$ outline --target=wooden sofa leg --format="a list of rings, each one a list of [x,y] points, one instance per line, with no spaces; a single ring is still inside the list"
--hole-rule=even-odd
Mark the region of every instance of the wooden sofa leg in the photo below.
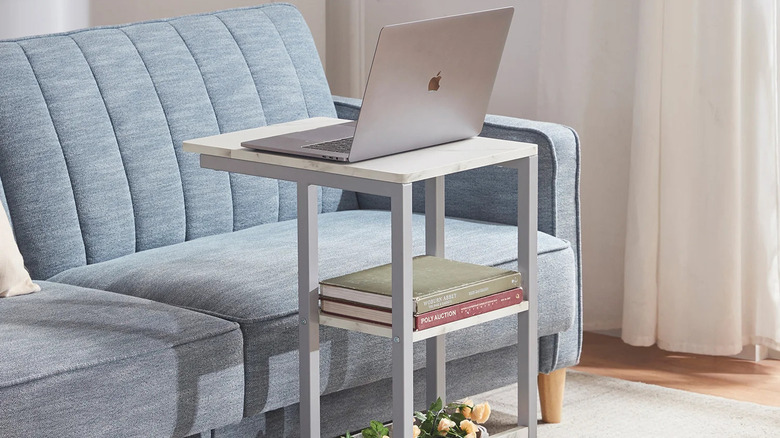
[[[566,368],[562,368],[554,371],[549,374],[538,374],[538,387],[542,416],[542,420],[546,423],[560,423],[562,410],[566,372]]]

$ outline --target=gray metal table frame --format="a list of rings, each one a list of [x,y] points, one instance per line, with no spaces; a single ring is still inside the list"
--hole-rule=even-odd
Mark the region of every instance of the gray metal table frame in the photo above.
[[[389,182],[215,156],[201,155],[201,166],[207,168],[292,181],[297,183],[298,263],[299,304],[300,404],[301,436],[305,438],[320,438],[319,306],[318,301],[319,267],[318,252],[317,185],[389,197],[391,202],[392,258],[392,417],[394,424],[409,424],[413,416],[413,322],[412,299],[412,184]],[[536,437],[537,376],[538,372],[537,305],[537,155],[498,164],[518,168],[518,269],[521,274],[529,310],[517,314],[518,320],[518,428],[498,436],[521,436]],[[425,179],[425,214],[426,254],[444,257],[444,175]],[[429,402],[441,397],[445,401],[445,335],[426,338],[426,394]],[[412,438],[411,427],[394,430],[394,438]]]

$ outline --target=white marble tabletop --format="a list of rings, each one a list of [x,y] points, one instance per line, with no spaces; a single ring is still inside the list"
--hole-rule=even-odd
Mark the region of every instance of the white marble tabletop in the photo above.
[[[190,140],[183,142],[183,151],[233,159],[363,178],[396,183],[408,183],[476,168],[509,162],[537,154],[537,146],[533,144],[479,137],[459,141],[354,163],[348,163],[262,152],[241,147],[241,142],[345,122],[334,118],[317,117],[285,123],[250,129]]]

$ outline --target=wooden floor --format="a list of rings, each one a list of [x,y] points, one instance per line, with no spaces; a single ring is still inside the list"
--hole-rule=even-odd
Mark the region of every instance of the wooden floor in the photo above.
[[[678,389],[767,405],[780,407],[780,360],[767,360],[756,362],[726,357],[718,357],[666,352],[656,347],[634,347],[626,344],[616,337],[586,332],[584,336],[583,349],[580,364],[572,369],[584,372]]]

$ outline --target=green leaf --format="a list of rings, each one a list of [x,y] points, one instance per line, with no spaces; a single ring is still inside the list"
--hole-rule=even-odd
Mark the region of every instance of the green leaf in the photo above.
[[[363,429],[361,433],[364,438],[382,438],[381,436],[377,436],[376,431],[371,428],[365,428],[367,429]]]
[[[462,414],[458,412],[451,415],[450,418],[458,424],[460,424],[460,422],[466,419]]]
[[[435,412],[437,413],[442,410],[443,404],[443,403],[440,397],[435,401],[435,402],[431,404],[429,411]]]
[[[432,432],[434,428],[434,422],[435,418],[429,418],[421,424],[420,429],[429,432]]]
[[[371,428],[372,429],[376,432],[377,436],[377,438],[381,438],[384,436],[389,434],[389,429],[382,424],[381,422],[371,420],[370,424]]]
[[[421,412],[418,411],[414,413],[414,417],[418,420],[422,422],[424,422],[427,418],[427,416]]]

